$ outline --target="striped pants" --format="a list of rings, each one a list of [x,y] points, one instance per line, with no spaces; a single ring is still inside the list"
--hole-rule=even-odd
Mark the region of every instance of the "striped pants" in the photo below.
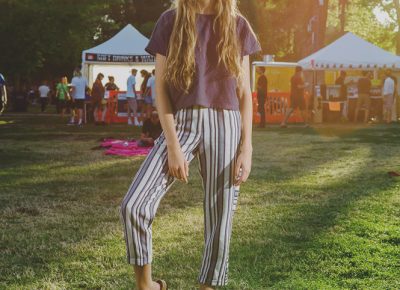
[[[233,215],[240,187],[234,186],[234,173],[241,134],[241,120],[240,111],[209,108],[198,106],[188,108],[178,110],[174,116],[176,127],[177,136],[186,160],[190,161],[197,156],[199,163],[199,170],[205,195],[204,200],[204,235],[205,243],[199,282],[203,284],[215,286],[225,285],[227,281],[229,246],[231,234]],[[154,146],[138,170],[126,195],[122,202],[120,210],[127,250],[128,263],[141,266],[152,263],[152,223],[161,199],[176,179],[168,174],[167,149],[164,132],[155,141]]]

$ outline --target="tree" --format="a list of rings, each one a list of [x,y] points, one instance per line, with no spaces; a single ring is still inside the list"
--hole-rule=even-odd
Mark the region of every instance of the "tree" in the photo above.
[[[149,37],[156,21],[160,15],[170,4],[170,0],[19,0],[0,0],[0,18],[2,22],[0,29],[0,71],[16,82],[61,76],[72,72],[73,67],[81,61],[81,51],[97,44],[111,37],[129,22],[145,35]],[[400,53],[400,0],[298,0],[241,0],[238,5],[255,29],[262,45],[264,54],[275,54],[278,60],[296,61],[325,45],[340,36],[346,31],[352,31],[364,38],[386,49],[394,49],[396,40],[398,53]],[[377,7],[386,11],[392,20],[388,25],[378,22],[372,10]]]
[[[394,51],[395,33],[396,28],[394,23],[384,24],[378,21],[374,11],[377,7],[382,7],[383,0],[357,0],[347,1],[345,9],[342,8],[343,0],[332,0],[330,3],[327,28],[327,41],[330,42],[343,35],[346,31],[350,31],[367,40],[387,50]]]
[[[3,0],[1,4],[0,17],[2,24],[0,28],[0,70],[17,85],[21,82],[28,82],[37,78],[38,76],[48,78],[71,72],[74,66],[79,63],[82,49],[87,47],[93,43],[93,37],[102,21],[105,5],[93,0],[80,1],[76,0],[61,0],[57,1],[45,0]]]
[[[339,0],[340,18],[340,30],[341,34],[344,34],[345,30],[346,20],[346,8],[348,4],[348,0]]]
[[[155,22],[163,11],[170,5],[170,0],[82,0],[0,0],[0,18],[2,22],[0,29],[0,71],[7,75],[7,78],[17,85],[22,82],[38,81],[44,78],[49,79],[57,78],[63,75],[70,75],[74,67],[81,62],[81,51],[108,39],[130,22],[148,37],[151,33]]]
[[[291,60],[295,61],[320,48],[324,45],[329,1],[313,0],[294,1],[288,0],[266,0],[262,1],[252,0],[240,1],[242,11],[246,11],[246,15],[254,26],[260,38],[262,46],[265,52],[269,54],[275,54],[280,59]]]
[[[400,52],[400,5],[399,0],[393,0],[393,2],[395,7],[397,22],[396,20],[397,25],[396,42],[396,52],[399,56]]]
[[[146,36],[150,37],[154,25],[160,14],[170,6],[171,2],[170,0],[110,0],[107,16],[108,22],[108,26],[103,28],[101,35],[99,40],[104,40],[109,38],[115,34],[120,29],[128,24],[132,24]]]

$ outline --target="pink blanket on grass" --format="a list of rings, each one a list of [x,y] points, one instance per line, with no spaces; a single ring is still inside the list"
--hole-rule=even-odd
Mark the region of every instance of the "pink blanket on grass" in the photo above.
[[[132,141],[113,139],[106,139],[101,143],[101,147],[106,148],[108,148],[107,149],[104,154],[107,155],[129,156],[143,156],[147,155],[152,148],[153,147],[139,147],[136,141]]]

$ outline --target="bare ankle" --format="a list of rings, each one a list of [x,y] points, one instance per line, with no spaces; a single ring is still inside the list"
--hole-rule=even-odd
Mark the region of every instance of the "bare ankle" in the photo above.
[[[211,286],[202,284],[200,286],[200,290],[213,290],[216,289]]]

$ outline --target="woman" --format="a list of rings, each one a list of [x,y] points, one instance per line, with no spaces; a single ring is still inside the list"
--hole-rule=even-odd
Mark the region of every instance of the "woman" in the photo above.
[[[94,119],[95,125],[101,125],[99,124],[105,125],[105,118],[107,111],[106,103],[104,98],[105,90],[104,85],[103,87],[102,80],[104,79],[104,75],[101,73],[99,73],[94,83],[93,84],[91,93],[92,97],[92,102]],[[101,121],[99,121],[98,114],[99,116],[99,111],[100,109],[102,113],[101,117]]]
[[[205,194],[205,243],[202,266],[199,277],[200,289],[214,289],[214,287],[227,284],[228,257],[233,215],[240,184],[246,181],[250,172],[252,149],[252,101],[249,76],[249,55],[260,50],[260,46],[250,26],[244,17],[237,12],[236,0],[176,0],[172,8],[162,14],[155,27],[146,51],[156,56],[156,105],[163,131],[155,141],[154,146],[139,169],[122,203],[120,212],[126,241],[128,262],[133,265],[136,277],[136,284],[139,289],[167,289],[166,283],[162,280],[153,281],[151,275],[152,250],[151,245],[151,225],[160,201],[175,180],[188,181],[189,162],[196,156],[199,160]]]
[[[143,101],[144,103],[141,110],[143,118],[143,122],[147,120],[146,119],[151,117],[152,107],[152,101],[151,96],[149,93],[148,86],[149,80],[152,74],[145,70],[141,70],[141,75],[143,79],[141,86],[141,94],[143,97]]]
[[[140,93],[137,100],[138,104],[139,115],[138,119],[139,119],[140,126],[142,126],[147,117],[146,114],[147,110],[146,95],[147,83],[150,76],[149,72],[145,70],[141,70],[140,73],[143,80],[140,87]]]

